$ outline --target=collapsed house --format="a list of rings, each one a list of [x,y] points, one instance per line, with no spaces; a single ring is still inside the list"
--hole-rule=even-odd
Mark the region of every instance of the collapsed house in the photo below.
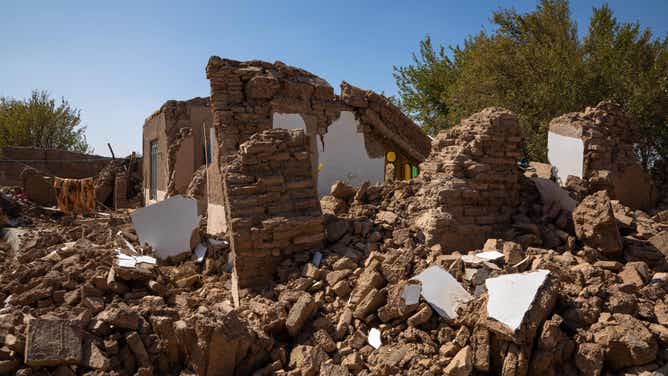
[[[206,162],[211,162],[210,145],[212,130],[211,112],[208,98],[201,98],[197,97],[186,101],[168,100],[156,111],[147,118],[143,126],[143,153],[145,157],[143,163],[143,173],[145,177],[143,184],[145,203],[148,204],[163,200],[167,197],[185,193],[195,171]]]
[[[589,191],[606,190],[611,197],[632,208],[643,209],[651,208],[656,202],[657,193],[651,178],[640,166],[634,154],[634,142],[637,138],[637,128],[630,117],[625,114],[619,105],[609,102],[602,102],[594,107],[587,107],[584,112],[568,113],[554,119],[550,122],[548,136],[548,159],[555,169],[558,180],[563,185],[567,184],[569,176],[586,180],[591,186]]]

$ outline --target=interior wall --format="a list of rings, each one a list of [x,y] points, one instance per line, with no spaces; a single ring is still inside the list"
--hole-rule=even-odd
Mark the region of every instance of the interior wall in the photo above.
[[[317,151],[318,181],[317,188],[320,196],[328,194],[332,185],[339,180],[356,187],[367,181],[374,183],[383,183],[385,163],[384,157],[374,158],[369,157],[365,146],[363,133],[358,131],[360,124],[352,111],[342,111],[338,119],[329,126],[322,142],[318,136],[317,141]],[[300,114],[273,113],[273,127],[288,129],[306,129],[306,124]]]
[[[551,165],[557,169],[557,175],[562,185],[565,184],[567,177],[571,175],[583,178],[584,154],[584,142],[579,138],[568,137],[552,132],[548,132],[548,159]]]

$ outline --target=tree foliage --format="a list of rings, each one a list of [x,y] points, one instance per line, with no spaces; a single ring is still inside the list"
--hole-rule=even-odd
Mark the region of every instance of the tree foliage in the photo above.
[[[520,115],[527,156],[534,160],[546,161],[547,126],[550,120],[564,113],[578,111],[608,99],[618,102],[637,120],[642,136],[638,146],[639,155],[645,166],[658,159],[665,159],[668,151],[668,37],[658,39],[637,23],[619,22],[607,5],[594,9],[586,36],[580,38],[567,0],[542,0],[533,11],[521,14],[511,9],[502,9],[492,14],[494,30],[467,37],[461,46],[450,47],[447,54],[444,47],[434,47],[428,35],[420,44],[420,49],[408,66],[395,68],[395,77],[399,90],[398,105],[431,133],[448,127],[463,118],[488,106],[503,106]]]
[[[0,98],[0,146],[31,146],[43,148],[60,149],[88,153],[93,152],[86,140],[85,134],[86,128],[80,124],[80,110],[72,106],[63,97],[58,104],[47,92],[34,90],[29,98],[21,100],[3,97]]]

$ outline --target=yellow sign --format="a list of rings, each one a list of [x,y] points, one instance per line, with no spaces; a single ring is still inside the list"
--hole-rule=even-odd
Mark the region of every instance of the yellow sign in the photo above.
[[[387,153],[386,158],[388,162],[395,162],[396,160],[396,154],[393,152],[391,151]]]

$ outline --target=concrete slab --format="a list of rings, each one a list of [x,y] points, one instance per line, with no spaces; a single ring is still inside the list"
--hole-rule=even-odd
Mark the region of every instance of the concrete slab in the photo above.
[[[178,255],[191,250],[191,239],[193,232],[199,225],[199,219],[196,200],[178,195],[155,204],[136,210],[131,216],[132,222],[141,244],[147,243],[152,247],[156,256],[162,259]]]
[[[472,297],[459,283],[453,276],[438,265],[433,265],[412,278],[421,282],[421,292],[423,297],[439,315],[447,319],[453,319],[457,318],[457,308],[462,304],[472,299]]]

